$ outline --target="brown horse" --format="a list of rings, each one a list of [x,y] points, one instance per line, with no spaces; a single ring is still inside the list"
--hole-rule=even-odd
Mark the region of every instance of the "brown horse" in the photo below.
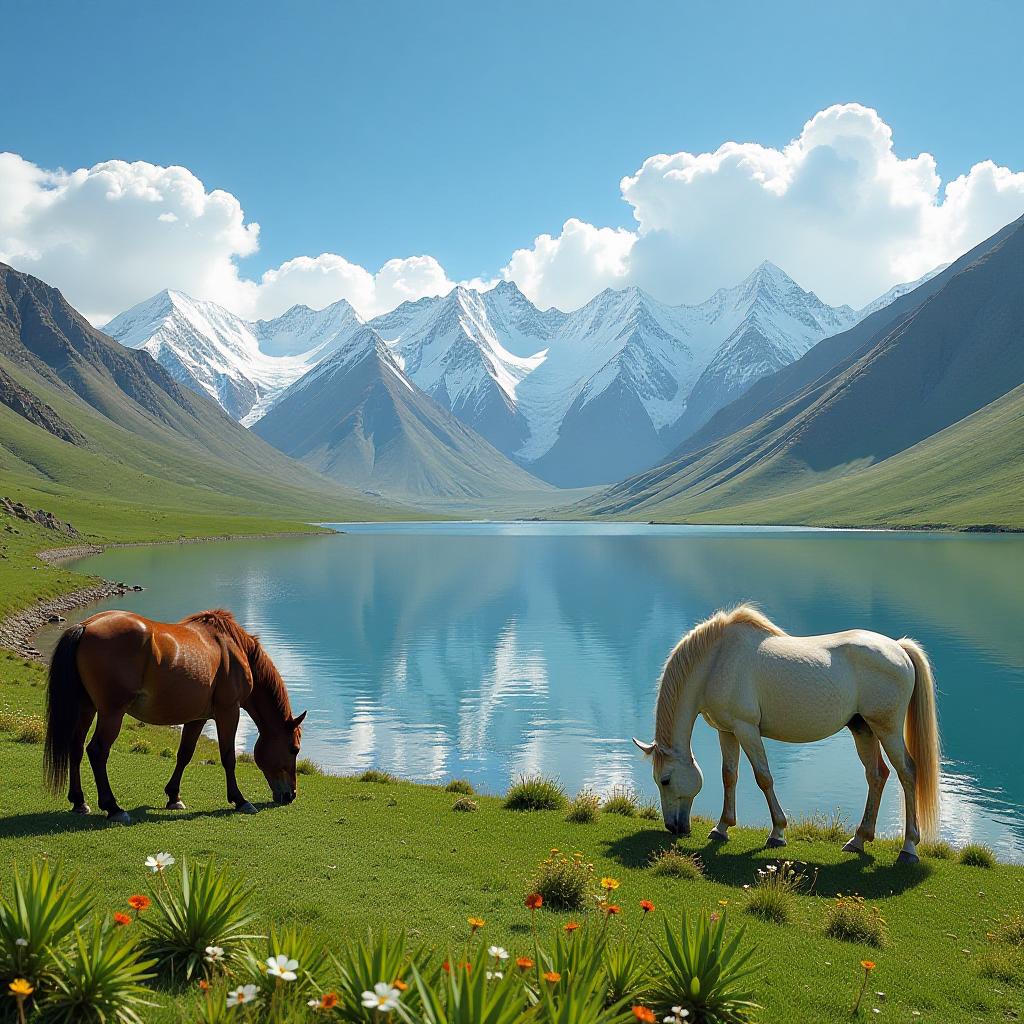
[[[54,652],[49,675],[44,763],[47,783],[58,794],[70,775],[68,798],[75,814],[89,814],[82,788],[80,771],[86,736],[95,716],[98,720],[87,750],[97,784],[99,806],[113,822],[131,823],[113,795],[106,772],[108,756],[126,714],[150,725],[183,725],[176,764],[165,790],[170,810],[185,809],[179,793],[182,774],[193,755],[203,727],[211,717],[216,723],[221,761],[227,778],[227,799],[242,813],[255,813],[255,808],[242,794],[235,779],[235,738],[241,708],[245,709],[260,730],[253,754],[278,803],[291,803],[297,792],[296,763],[305,713],[293,718],[283,679],[255,636],[245,631],[227,610],[202,611],[174,624],[152,621],[127,611],[112,610],[96,614],[64,632]]]

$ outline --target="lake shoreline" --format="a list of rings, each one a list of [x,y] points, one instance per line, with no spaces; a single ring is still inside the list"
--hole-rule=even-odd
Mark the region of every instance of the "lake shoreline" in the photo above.
[[[19,609],[0,620],[0,649],[9,650],[28,661],[43,661],[43,655],[34,645],[35,636],[45,627],[61,623],[68,613],[113,597],[136,591],[136,586],[92,576],[92,584],[38,602],[34,605]],[[59,565],[100,554],[109,549],[136,548],[238,541],[340,536],[341,532],[325,530],[318,532],[296,530],[278,533],[222,535],[159,541],[113,542],[98,544],[89,543],[42,549],[36,552],[36,558],[48,565]]]

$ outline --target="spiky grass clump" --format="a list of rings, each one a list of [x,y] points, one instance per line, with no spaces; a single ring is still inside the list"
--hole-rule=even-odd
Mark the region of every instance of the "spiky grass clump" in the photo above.
[[[638,813],[638,817],[644,820],[655,821],[660,820],[661,812],[657,804],[653,802],[644,802],[639,806]]]
[[[175,756],[175,751],[170,747],[165,746],[160,750],[159,755],[162,758],[169,759],[173,759]]]
[[[601,808],[604,813],[616,814],[629,818],[636,817],[639,809],[637,797],[633,791],[625,787],[615,787],[604,800]]]
[[[986,950],[977,956],[974,961],[974,966],[981,976],[1004,984],[1015,985],[1024,985],[1024,954],[1018,948],[997,946]]]
[[[469,796],[473,796],[475,792],[474,788],[468,780],[460,779],[453,779],[448,782],[444,788],[445,792]]]
[[[953,848],[948,842],[942,841],[931,841],[922,843],[917,847],[918,853],[922,856],[939,860],[951,860],[955,859],[956,854]]]
[[[478,810],[479,806],[476,801],[467,796],[463,796],[456,800],[452,806],[452,810],[458,812],[474,812]]]
[[[523,776],[508,790],[504,803],[506,809],[518,811],[533,811],[560,810],[566,807],[567,799],[564,790],[556,781],[538,774],[529,776]]]
[[[242,751],[236,755],[236,764],[255,764],[255,759],[253,753],[248,751]]]
[[[868,905],[862,897],[854,895],[841,895],[836,898],[826,911],[825,934],[830,937],[842,941],[867,944],[879,948],[884,946],[887,940],[887,925],[879,910],[875,907]]]
[[[997,941],[1016,946],[1024,947],[1024,914],[1018,914],[1000,923],[993,936]]]
[[[594,871],[593,864],[585,860],[581,853],[567,855],[555,850],[540,863],[530,883],[529,893],[538,893],[543,897],[544,905],[554,910],[579,911],[585,909],[592,901],[594,895],[593,886]]]
[[[781,863],[757,870],[754,884],[747,890],[749,894],[745,911],[764,920],[786,925],[791,920],[796,902],[796,897],[807,885],[806,875],[797,869],[791,861],[782,861]]]
[[[838,810],[828,814],[819,812],[798,819],[790,824],[787,829],[787,834],[790,840],[812,842],[843,843],[849,835],[850,825]]]
[[[987,846],[979,843],[972,843],[961,848],[959,855],[959,862],[963,865],[988,869],[995,867],[996,863],[995,853]]]
[[[370,769],[363,772],[357,777],[358,781],[365,783],[384,784],[393,784],[397,782],[397,778],[391,773],[375,769]]]
[[[306,776],[315,776],[324,774],[323,770],[316,762],[309,758],[302,758],[296,761],[296,774]]]
[[[651,862],[651,873],[657,876],[688,880],[700,880],[703,876],[703,865],[696,855],[686,854],[675,847],[669,847],[655,854]]]
[[[46,734],[46,725],[42,718],[35,716],[25,716],[18,727],[16,738],[19,743],[38,744],[44,741]]]
[[[601,802],[597,794],[589,790],[582,790],[570,803],[566,817],[566,821],[573,824],[591,824],[595,822],[600,814]]]
[[[150,742],[145,739],[136,739],[130,746],[130,750],[132,753],[143,754],[147,754],[151,752],[152,747]]]

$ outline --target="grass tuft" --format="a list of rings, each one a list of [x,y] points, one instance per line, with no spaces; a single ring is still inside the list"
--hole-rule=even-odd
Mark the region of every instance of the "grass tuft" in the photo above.
[[[160,757],[167,759],[173,759],[175,756],[175,752],[170,746],[164,746],[160,751]]]
[[[639,809],[637,797],[633,791],[625,787],[615,787],[604,800],[601,808],[604,813],[616,814],[629,818],[636,817]]]
[[[35,716],[27,716],[21,720],[17,730],[16,737],[17,742],[28,744],[38,744],[44,741],[46,733],[46,725],[42,718]]]
[[[397,777],[390,773],[375,769],[370,769],[363,772],[357,777],[358,781],[365,783],[386,784],[393,784],[397,782]]]
[[[702,863],[696,855],[686,854],[675,847],[669,847],[655,854],[651,861],[651,871],[655,876],[689,880],[698,880],[703,877],[704,871]]]
[[[590,790],[582,790],[570,803],[566,817],[566,821],[573,824],[592,824],[598,819],[600,812],[600,799],[597,794]]]
[[[851,826],[837,809],[829,814],[820,812],[797,819],[787,827],[787,835],[790,840],[810,842],[843,843],[849,837]]]
[[[1024,985],[1024,955],[1018,948],[994,947],[984,951],[974,959],[974,965],[981,976],[1004,984],[1017,985]]]
[[[867,904],[862,897],[854,895],[837,896],[826,912],[825,935],[841,941],[866,944],[880,948],[884,946],[887,940],[887,928],[886,923],[879,910]]]
[[[554,850],[539,866],[530,883],[529,893],[538,893],[543,897],[544,905],[554,910],[575,911],[583,910],[591,903],[593,895],[593,864],[585,860],[582,854],[577,852],[570,856]]]
[[[133,741],[129,748],[132,753],[141,754],[149,754],[152,749],[152,745],[148,740],[139,738]]]
[[[661,815],[661,811],[658,805],[652,802],[646,802],[641,804],[638,810],[638,816],[640,819],[654,821],[660,820]]]
[[[309,758],[302,758],[297,760],[296,765],[296,774],[304,776],[324,775],[324,773],[321,767],[313,760]]]
[[[788,924],[792,914],[792,895],[780,889],[767,887],[753,887],[743,911],[763,920],[779,924]]]
[[[568,804],[564,790],[556,781],[538,774],[529,776],[523,776],[509,789],[504,802],[504,807],[509,810],[524,811],[561,810]]]
[[[993,937],[998,941],[1016,946],[1024,947],[1024,913],[1019,913],[1001,923],[997,928]]]
[[[473,796],[475,792],[474,788],[469,781],[462,779],[451,779],[444,788],[445,792],[469,796]]]
[[[452,810],[456,812],[474,812],[478,810],[479,806],[477,802],[467,796],[462,796],[453,803]]]
[[[236,754],[236,764],[255,764],[255,759],[253,753],[249,751],[244,751]]]
[[[962,865],[989,869],[995,867],[996,861],[994,852],[986,845],[979,843],[971,843],[961,848],[959,855],[959,861]]]
[[[933,859],[942,860],[954,860],[956,856],[954,849],[948,842],[942,841],[923,842],[917,847],[919,855]]]

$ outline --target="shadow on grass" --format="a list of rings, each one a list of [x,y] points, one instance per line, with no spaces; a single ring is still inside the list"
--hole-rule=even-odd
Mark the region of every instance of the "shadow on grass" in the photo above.
[[[250,816],[240,814],[230,807],[212,809],[173,811],[162,808],[139,805],[128,810],[132,821],[131,826],[120,825],[109,822],[104,812],[94,811],[88,815],[78,815],[65,811],[48,811],[19,814],[0,819],[0,838],[15,838],[83,832],[130,827],[137,824],[224,818],[237,816],[241,818]],[[273,801],[253,803],[259,812],[278,807]]]
[[[758,869],[782,859],[793,861],[811,878],[818,872],[814,892],[825,897],[854,893],[869,898],[883,898],[909,890],[926,880],[933,873],[929,864],[904,865],[895,862],[898,849],[879,844],[877,857],[870,852],[858,855],[836,853],[845,858],[837,863],[822,859],[813,845],[797,842],[780,849],[751,848],[748,841],[740,839],[722,843],[709,840],[706,835],[679,841],[663,830],[651,828],[609,841],[605,844],[605,854],[629,868],[644,868],[659,853],[674,846],[681,852],[698,856],[709,880],[739,888],[754,881]]]

